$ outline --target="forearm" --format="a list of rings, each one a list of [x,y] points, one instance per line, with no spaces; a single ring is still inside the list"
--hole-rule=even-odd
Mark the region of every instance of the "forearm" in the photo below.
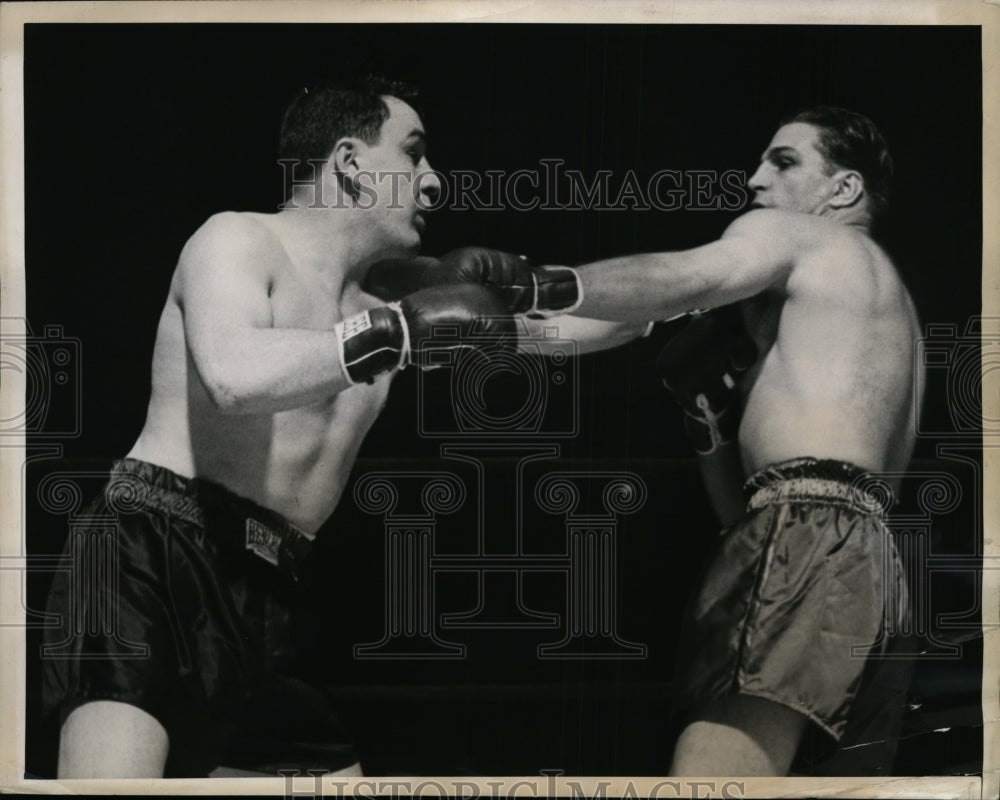
[[[706,307],[705,298],[710,297],[722,304],[728,270],[726,260],[734,248],[721,242],[684,252],[642,254],[592,263],[575,269],[559,265],[536,266],[519,256],[481,248],[462,248],[439,259],[421,258],[410,261],[384,261],[372,267],[365,279],[365,290],[382,299],[394,299],[424,286],[467,281],[488,285],[500,294],[511,313],[532,318],[567,320],[571,317],[591,322],[604,321],[581,333],[580,342],[588,351],[616,346],[642,334],[649,321],[667,319],[696,308]],[[628,323],[636,327],[616,327],[611,323]]]
[[[744,515],[746,505],[742,490],[743,476],[739,445],[735,441],[720,445],[710,454],[698,454],[697,459],[705,488],[715,513],[724,526],[738,520]]]
[[[234,338],[225,346],[196,354],[195,363],[211,398],[223,412],[235,414],[267,414],[302,407],[332,397],[351,385],[342,366],[335,332],[297,329],[250,328]]]
[[[524,318],[520,320],[519,349],[523,352],[546,355],[552,355],[564,351],[567,339],[575,344],[575,354],[580,355],[621,346],[643,336],[648,332],[649,324],[645,322],[617,322],[584,318],[573,315],[565,315],[542,320]],[[555,336],[550,334],[554,330]]]
[[[222,410],[234,413],[271,413],[323,401],[353,385],[377,381],[408,364],[429,370],[451,362],[457,352],[478,348],[497,349],[513,348],[516,337],[514,321],[499,298],[486,287],[470,284],[425,288],[389,305],[373,307],[337,323],[332,331],[294,330],[251,326],[233,327],[192,337],[196,362],[212,397]]]
[[[620,257],[592,263],[577,267],[583,291],[583,300],[575,313],[581,316],[612,320],[635,322],[670,318],[696,308],[720,305],[724,295],[711,273],[700,274],[687,268],[688,257],[684,252],[642,254]]]
[[[735,307],[710,311],[693,317],[670,339],[657,357],[656,365],[662,381],[682,408],[685,431],[695,451],[705,487],[716,514],[725,525],[740,518],[744,512],[742,490],[743,470],[738,439],[742,413],[740,378],[757,360],[757,348],[743,327],[742,316]]]
[[[729,226],[721,239],[695,248],[681,251],[639,254],[590,263],[576,268],[584,296],[574,312],[581,316],[626,321],[667,319],[696,308],[716,308],[753,296],[769,288],[782,285],[802,253],[813,246],[812,240],[796,232],[803,220],[772,216],[759,209],[740,217]]]

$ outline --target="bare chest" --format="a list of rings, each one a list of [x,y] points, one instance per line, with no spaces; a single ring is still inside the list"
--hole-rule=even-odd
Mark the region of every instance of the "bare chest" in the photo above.
[[[374,299],[353,287],[338,284],[332,286],[316,278],[290,270],[276,277],[269,291],[273,328],[283,328],[333,331],[337,323],[375,304]],[[390,381],[382,380],[370,385],[360,384],[345,390],[330,398],[302,408],[284,412],[292,429],[311,429],[312,434],[322,439],[325,434],[339,446],[358,433],[363,434],[382,408],[386,400]],[[337,357],[332,351],[331,358]]]
[[[275,276],[269,289],[269,297],[273,327],[314,330],[331,330],[343,317],[342,287],[327,285],[316,278],[307,276],[289,270]]]

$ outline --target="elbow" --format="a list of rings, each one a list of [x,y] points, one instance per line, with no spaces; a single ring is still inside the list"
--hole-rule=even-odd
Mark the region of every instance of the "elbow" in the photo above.
[[[216,410],[223,415],[239,415],[246,412],[245,403],[235,392],[223,389],[211,393],[211,399]]]
[[[253,383],[248,362],[237,353],[216,348],[212,349],[203,348],[190,348],[188,355],[188,380],[197,382],[191,389],[200,390],[201,400],[210,405],[215,412],[224,415],[238,415],[256,412],[259,405],[259,390]]]
[[[237,391],[232,387],[220,385],[214,385],[208,393],[213,405],[218,412],[224,415],[238,415],[245,412],[245,401]]]
[[[238,415],[250,413],[253,411],[250,395],[240,386],[239,381],[228,379],[222,376],[214,375],[203,380],[203,384],[209,399],[217,412],[224,415]]]

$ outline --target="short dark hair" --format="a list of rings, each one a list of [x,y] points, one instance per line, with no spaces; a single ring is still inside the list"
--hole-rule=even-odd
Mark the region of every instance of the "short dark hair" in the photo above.
[[[359,77],[307,86],[299,90],[285,110],[280,130],[278,153],[279,159],[304,164],[310,160],[323,160],[328,158],[338,140],[344,136],[356,137],[368,144],[378,143],[382,126],[391,113],[383,97],[392,95],[417,109],[418,93],[415,87],[405,82],[376,74],[367,74]],[[291,170],[286,169],[286,194],[290,189]]]
[[[870,201],[869,206],[873,217],[878,216],[887,208],[889,199],[889,185],[893,172],[893,162],[881,133],[870,119],[858,113],[842,108],[827,106],[816,106],[800,110],[786,117],[781,124],[797,122],[810,124],[819,129],[817,149],[827,162],[832,172],[835,167],[854,170],[861,174]]]

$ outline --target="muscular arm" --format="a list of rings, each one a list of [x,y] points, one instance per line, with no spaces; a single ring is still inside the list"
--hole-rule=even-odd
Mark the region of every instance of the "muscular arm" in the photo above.
[[[811,219],[807,215],[771,210],[754,210],[735,220],[719,240],[692,250],[631,255],[592,263],[577,268],[583,287],[583,302],[575,311],[583,317],[638,322],[653,319],[666,319],[695,308],[713,308],[750,297],[785,280],[794,262],[808,240]]]
[[[202,381],[216,405],[226,413],[269,413],[304,406],[339,393],[350,385],[342,366],[334,331],[273,328],[269,298],[270,274],[266,261],[268,252],[275,246],[255,224],[230,213],[211,218],[191,239],[180,256],[175,291],[182,312],[186,343]]]
[[[573,340],[577,346],[576,351],[578,355],[614,348],[628,343],[645,335],[648,328],[648,321],[613,321],[602,319],[591,319],[573,314],[539,320],[521,316],[519,323],[520,332],[519,343],[521,351],[550,356],[555,351],[564,352],[560,341]],[[438,259],[426,256],[418,256],[407,263],[399,261],[399,281],[397,292],[416,292],[421,286],[416,278],[424,267],[432,267],[440,263]],[[545,335],[554,328],[558,330],[557,336]],[[415,276],[411,284],[406,283],[406,275]]]

